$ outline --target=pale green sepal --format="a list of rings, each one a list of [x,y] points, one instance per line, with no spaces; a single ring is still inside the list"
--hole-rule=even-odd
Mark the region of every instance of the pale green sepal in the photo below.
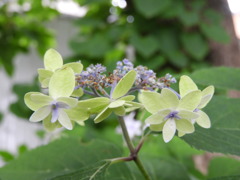
[[[77,62],[72,62],[74,63],[68,63],[62,66],[64,67],[61,68],[70,67],[74,72],[75,73],[81,73],[83,69],[83,65],[81,63]]]
[[[63,109],[59,109],[59,115],[58,120],[60,124],[64,127],[69,130],[72,130],[73,129],[73,125],[70,119],[67,114]]]
[[[145,121],[147,123],[151,125],[154,124],[162,124],[160,123],[164,122],[164,117],[160,116],[157,112],[156,114],[154,114],[148,117]]]
[[[136,78],[136,74],[137,74],[135,70],[132,70],[130,71],[123,77],[122,78],[118,83],[114,89],[111,95],[112,100],[113,99],[117,99],[123,96],[130,90],[134,83]]]
[[[53,74],[53,72],[49,70],[43,69],[38,69],[38,76],[39,74],[38,78],[40,82],[41,84],[43,80],[50,78]]]
[[[96,97],[98,98],[87,99],[89,100],[84,100],[80,101],[80,102],[83,107],[87,108],[90,113],[93,114],[99,113],[104,109],[110,104],[110,99],[105,97]]]
[[[163,127],[163,138],[164,142],[168,143],[174,136],[176,131],[176,125],[175,120],[171,119],[170,119],[168,120],[167,120]]]
[[[49,92],[50,96],[51,96],[55,99],[57,99],[59,97],[69,97],[72,93],[74,89],[75,85],[75,76],[73,71],[71,68],[67,68],[61,69],[59,70],[54,73],[50,80],[49,85]]]
[[[141,95],[139,95],[139,96],[146,110],[152,114],[154,114],[160,110],[163,109],[165,109],[165,107],[163,103],[161,103],[162,99],[160,94],[156,92],[144,91],[143,90]]]
[[[209,102],[212,98],[214,93],[214,86],[209,86],[203,90],[202,93],[202,98],[200,104],[198,105],[198,109],[201,109],[205,107]]]
[[[79,89],[72,91],[74,92],[70,95],[73,97],[81,97],[84,93],[82,89],[83,88],[79,88]]]
[[[79,102],[78,102],[76,106],[73,108],[69,109],[65,109],[65,111],[68,115],[70,119],[70,120],[77,121],[75,122],[79,121],[83,121],[89,119],[90,114],[88,110],[81,101]]]
[[[48,88],[49,86],[50,78],[48,78],[44,79],[41,83],[41,87],[44,88]]]
[[[54,71],[57,69],[61,68],[63,65],[63,61],[62,57],[57,51],[53,49],[48,49],[50,50],[47,50],[44,56],[44,65],[45,69],[49,70]]]
[[[181,110],[178,112],[178,116],[182,119],[185,119],[190,120],[195,119],[199,117],[198,113],[186,110]]]
[[[116,108],[124,105],[125,101],[123,100],[116,100],[112,102],[111,102],[108,107],[111,108]]]
[[[110,113],[111,114],[113,110],[108,108],[107,106],[106,108],[95,117],[94,122],[97,123],[101,122],[102,121],[108,117],[109,115],[110,117]]]
[[[84,121],[75,121],[77,124],[81,126],[85,126],[85,125]]]
[[[140,108],[143,108],[143,105],[139,103],[130,101],[126,101],[124,105],[125,107],[126,112],[130,112]]]
[[[204,112],[200,110],[198,112],[199,116],[200,117],[196,119],[197,124],[202,127],[205,128],[210,128],[211,126],[211,122],[209,116]]]
[[[30,93],[26,93],[24,97],[24,101],[25,103],[28,107],[29,108],[34,111],[35,111],[42,107],[43,106],[47,105],[46,103],[42,103],[44,104],[34,102],[31,98],[32,95],[43,95],[42,93],[38,92],[28,92]]]
[[[181,77],[179,82],[179,86],[180,96],[183,97],[187,94],[192,91],[198,90],[198,87],[197,86],[189,76],[184,75],[182,76]]]
[[[163,127],[165,123],[160,123],[162,124],[153,124],[148,127],[153,131],[155,131],[159,132],[163,130]]]
[[[196,109],[199,104],[201,100],[202,94],[201,96],[201,91],[199,90],[195,91],[193,91],[189,93],[182,98],[179,103],[178,109],[183,110],[187,110],[192,111]]]
[[[161,101],[163,107],[164,105],[164,108],[176,108],[178,106],[179,102],[179,100],[176,94],[171,90],[167,88],[163,88],[161,92],[161,98],[162,96]]]
[[[62,102],[68,105],[72,108],[76,106],[78,102],[78,100],[74,98],[68,97],[61,97],[57,99],[58,102]]]
[[[32,101],[39,104],[46,105],[50,104],[53,100],[53,98],[49,96],[42,94],[33,94],[29,97],[33,100]]]
[[[51,115],[48,116],[48,117],[43,120],[43,124],[44,128],[48,131],[52,131],[56,129],[57,128],[58,128],[62,127],[60,123],[57,121],[54,123],[51,122]]]
[[[119,106],[121,107],[114,108],[114,113],[118,116],[124,116],[126,113],[125,108],[123,106]]]
[[[32,122],[38,122],[44,119],[49,115],[51,111],[51,106],[49,105],[45,105],[47,106],[44,106],[39,109],[32,114],[29,120]]]
[[[178,136],[181,137],[185,135],[187,133],[182,132],[178,130]]]
[[[131,101],[135,99],[135,96],[133,95],[129,95],[122,97],[117,100],[120,100]]]
[[[184,119],[180,119],[175,121],[177,130],[178,130],[184,133],[190,133],[194,132],[195,129],[193,124],[188,120]]]

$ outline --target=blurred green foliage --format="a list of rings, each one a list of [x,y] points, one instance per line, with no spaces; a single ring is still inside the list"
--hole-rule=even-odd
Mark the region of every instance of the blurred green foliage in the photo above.
[[[38,52],[43,55],[46,50],[54,45],[55,40],[54,39],[53,32],[46,28],[44,22],[46,22],[53,19],[58,13],[57,11],[48,7],[42,5],[42,1],[26,0],[17,0],[15,3],[11,1],[4,1],[0,3],[0,59],[0,66],[3,66],[8,75],[12,75],[14,71],[13,58],[19,53],[24,53],[28,52],[29,48],[32,47],[37,48]]]
[[[102,63],[110,67],[117,61],[127,57],[131,60],[136,60],[136,64],[140,64],[148,66],[157,72],[165,71],[169,72],[173,71],[178,72],[182,70],[192,71],[198,68],[210,65],[208,58],[209,50],[209,41],[212,40],[222,43],[228,43],[229,37],[221,25],[221,18],[220,14],[207,6],[207,1],[193,0],[190,2],[186,0],[172,1],[174,0],[126,0],[127,6],[122,9],[116,5],[116,1],[103,0],[99,1],[89,0],[74,0],[82,6],[86,6],[88,10],[86,15],[82,18],[76,20],[76,26],[79,27],[79,32],[70,43],[77,59],[87,59],[94,63]],[[129,56],[127,50],[133,49],[134,56]],[[110,3],[115,1],[115,7]]]

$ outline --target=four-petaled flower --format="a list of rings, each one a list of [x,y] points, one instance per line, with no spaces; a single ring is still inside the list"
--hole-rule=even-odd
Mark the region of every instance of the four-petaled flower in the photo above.
[[[160,94],[156,92],[143,91],[141,96],[141,100],[143,104],[147,111],[151,113],[152,115],[146,119],[146,123],[150,124],[150,129],[154,131],[162,131],[164,142],[168,142],[172,139],[175,134],[176,130],[186,133],[191,133],[195,130],[191,120],[200,117],[196,112],[193,112],[199,104],[201,100],[201,92],[198,90],[190,92],[182,98],[180,100],[178,97],[173,91],[167,88],[163,88]]]
[[[76,109],[79,109],[78,104],[78,100],[70,97],[74,89],[75,85],[75,78],[73,70],[68,67],[64,68],[56,71],[51,77],[49,84],[49,96],[43,94],[38,92],[30,92],[25,95],[24,99],[26,104],[31,110],[35,111],[30,118],[30,121],[35,122],[43,121],[45,128],[49,130],[52,130],[58,127],[64,126],[66,128],[70,130],[73,128],[73,124],[72,120],[80,123],[81,124],[83,120],[87,119],[89,117],[74,116]],[[78,113],[81,114],[83,110]]]
[[[62,57],[57,51],[53,49],[49,49],[44,55],[44,65],[45,69],[40,68],[38,71],[39,77],[38,77],[42,87],[44,88],[48,88],[50,79],[51,77],[54,73],[56,71],[59,69],[67,67],[71,68],[74,72],[75,73],[79,73],[82,71],[83,67],[81,63],[79,62],[68,63],[63,65],[63,61]]]

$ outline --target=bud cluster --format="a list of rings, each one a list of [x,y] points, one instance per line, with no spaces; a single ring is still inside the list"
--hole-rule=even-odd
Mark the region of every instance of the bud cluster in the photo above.
[[[120,79],[130,71],[134,69],[137,73],[137,75],[136,80],[133,89],[137,90],[142,89],[154,90],[155,89],[161,89],[165,87],[169,87],[171,83],[176,83],[176,79],[171,76],[172,75],[168,74],[167,73],[165,77],[158,78],[156,77],[156,73],[152,70],[147,68],[147,67],[141,65],[134,68],[134,67],[133,63],[126,59],[117,62],[116,67],[116,68],[113,72],[113,73],[108,75],[104,74],[106,71],[106,67],[105,67],[100,64],[95,65],[91,65],[87,67],[86,71],[83,71],[79,74],[77,74],[77,81],[78,87],[87,88],[94,88],[98,90],[104,89],[105,88],[112,87],[112,85],[117,83]]]

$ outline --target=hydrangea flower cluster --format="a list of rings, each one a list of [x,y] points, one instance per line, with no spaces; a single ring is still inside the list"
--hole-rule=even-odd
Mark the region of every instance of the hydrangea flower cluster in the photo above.
[[[169,142],[175,134],[177,129],[179,137],[180,136],[194,132],[194,124],[196,123],[205,128],[209,128],[211,125],[209,117],[201,109],[205,107],[212,97],[214,92],[214,87],[210,86],[202,91],[198,90],[196,84],[187,76],[182,76],[179,83],[180,95],[169,87],[172,83],[176,83],[176,79],[169,74],[158,79],[155,72],[143,66],[134,67],[133,63],[126,59],[117,62],[116,68],[112,73],[106,74],[106,68],[100,64],[91,65],[84,70],[81,62],[64,64],[61,56],[56,50],[50,49],[45,53],[44,60],[44,69],[38,69],[39,79],[42,87],[48,89],[48,95],[38,92],[30,92],[25,95],[25,103],[31,110],[35,111],[30,118],[30,121],[35,122],[43,121],[45,128],[49,130],[53,130],[60,127],[64,127],[71,130],[76,122],[83,126],[85,120],[89,119],[90,115],[95,114],[94,122],[97,123],[101,122],[113,113],[119,117],[125,116],[128,113],[140,109],[145,109],[152,114],[146,119],[146,123],[150,124],[151,131],[162,131],[164,141]],[[139,102],[134,101],[136,96],[129,94],[135,91],[140,91]],[[88,94],[95,97],[84,100],[81,100],[81,95]],[[156,92],[161,89],[161,93]]]
[[[210,128],[211,124],[210,120],[207,114],[200,110],[201,108],[205,107],[212,97],[214,93],[214,86],[209,86],[202,91],[200,91],[190,77],[186,76],[181,76],[179,84],[180,94],[177,96],[177,92],[173,92],[173,90],[166,88],[162,88],[161,93],[145,91],[142,94],[141,99],[143,104],[147,111],[153,114],[147,118],[146,121],[150,126],[151,131],[162,131],[164,142],[169,142],[174,136],[177,129],[179,138],[180,137],[186,134],[194,133],[194,126],[195,122],[199,125],[204,128]]]

